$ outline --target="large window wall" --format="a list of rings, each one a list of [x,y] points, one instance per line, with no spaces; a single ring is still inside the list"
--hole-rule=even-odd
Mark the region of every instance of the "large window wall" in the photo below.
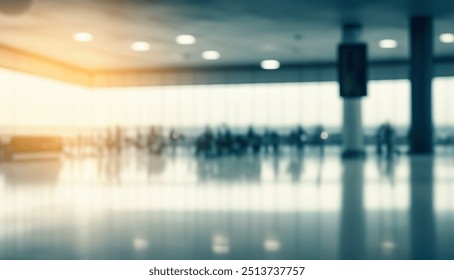
[[[116,125],[134,128],[154,125],[165,127],[203,127],[207,125],[214,126],[225,124],[235,127],[244,127],[250,125],[276,127],[289,127],[298,124],[308,127],[322,125],[328,129],[340,130],[342,118],[342,105],[336,82],[281,83],[265,84],[202,85],[108,88],[88,88],[2,69],[0,69],[0,125],[4,131],[8,130],[73,129],[86,129],[110,127]],[[404,130],[408,129],[410,112],[410,88],[408,80],[384,80],[369,82],[369,95],[363,100],[363,115],[365,128],[372,130],[384,122],[388,122]],[[434,120],[437,127],[454,127],[454,114],[450,107],[454,102],[451,92],[454,87],[454,78],[436,78],[434,82]]]
[[[434,122],[439,130],[446,130],[454,129],[454,81],[454,77],[444,77],[440,78],[435,78],[433,85],[433,116]]]
[[[1,134],[18,133],[39,133],[45,130],[51,129],[56,130],[68,129],[81,125],[87,124],[91,114],[86,114],[80,110],[87,106],[90,106],[89,95],[89,89],[67,83],[3,69],[0,69],[0,122]]]

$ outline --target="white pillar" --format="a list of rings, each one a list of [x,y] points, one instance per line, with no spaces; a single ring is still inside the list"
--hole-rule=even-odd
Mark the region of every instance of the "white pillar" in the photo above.
[[[343,150],[342,157],[364,157],[365,153],[364,148],[364,141],[362,123],[362,97],[357,97],[355,98],[343,98],[343,119],[342,136]],[[361,26],[350,24],[343,26],[342,43],[359,43],[361,35]]]

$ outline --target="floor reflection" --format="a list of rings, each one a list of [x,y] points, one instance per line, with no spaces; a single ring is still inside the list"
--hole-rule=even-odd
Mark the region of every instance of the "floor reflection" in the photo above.
[[[0,163],[0,259],[454,259],[454,191],[450,189],[454,181],[452,170],[454,160],[445,154],[434,157],[401,157],[388,162],[370,157],[366,160],[340,160],[338,150],[327,149],[322,159],[319,153],[299,155],[283,151],[278,155],[252,156],[227,156],[220,158],[198,158],[180,151],[172,155],[154,156],[134,153],[100,158],[64,158],[59,161],[41,161]]]
[[[365,229],[366,225],[363,201],[364,175],[364,160],[358,159],[360,160],[344,160],[343,165],[344,170],[342,180],[342,199],[341,222],[340,247],[340,259],[362,259],[366,258],[366,242]]]
[[[411,193],[410,221],[411,225],[411,259],[433,259],[437,258],[436,247],[436,234],[433,201],[434,169],[434,159],[431,157],[415,157],[410,158],[410,171]]]
[[[207,158],[199,157],[196,159],[198,182],[226,182],[230,183],[235,182],[260,182],[261,178],[261,160],[259,156],[249,155],[239,157],[234,156],[215,158]]]

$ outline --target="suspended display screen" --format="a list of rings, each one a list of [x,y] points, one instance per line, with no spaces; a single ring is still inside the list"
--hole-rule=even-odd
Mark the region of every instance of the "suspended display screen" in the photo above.
[[[340,95],[343,97],[359,97],[367,95],[367,49],[366,44],[341,44],[338,49],[338,67],[339,77]]]

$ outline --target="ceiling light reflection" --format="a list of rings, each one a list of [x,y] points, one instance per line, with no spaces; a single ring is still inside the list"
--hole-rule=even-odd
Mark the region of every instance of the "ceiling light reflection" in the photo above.
[[[133,241],[133,247],[135,251],[142,251],[147,249],[148,247],[148,240],[141,238],[134,238]]]
[[[230,250],[229,240],[227,236],[222,234],[214,234],[212,238],[212,249],[213,253],[217,255],[222,255],[227,254],[231,251]]]
[[[263,245],[265,250],[269,252],[276,252],[280,250],[281,246],[281,245],[280,241],[276,238],[268,238],[264,240],[264,244]]]

